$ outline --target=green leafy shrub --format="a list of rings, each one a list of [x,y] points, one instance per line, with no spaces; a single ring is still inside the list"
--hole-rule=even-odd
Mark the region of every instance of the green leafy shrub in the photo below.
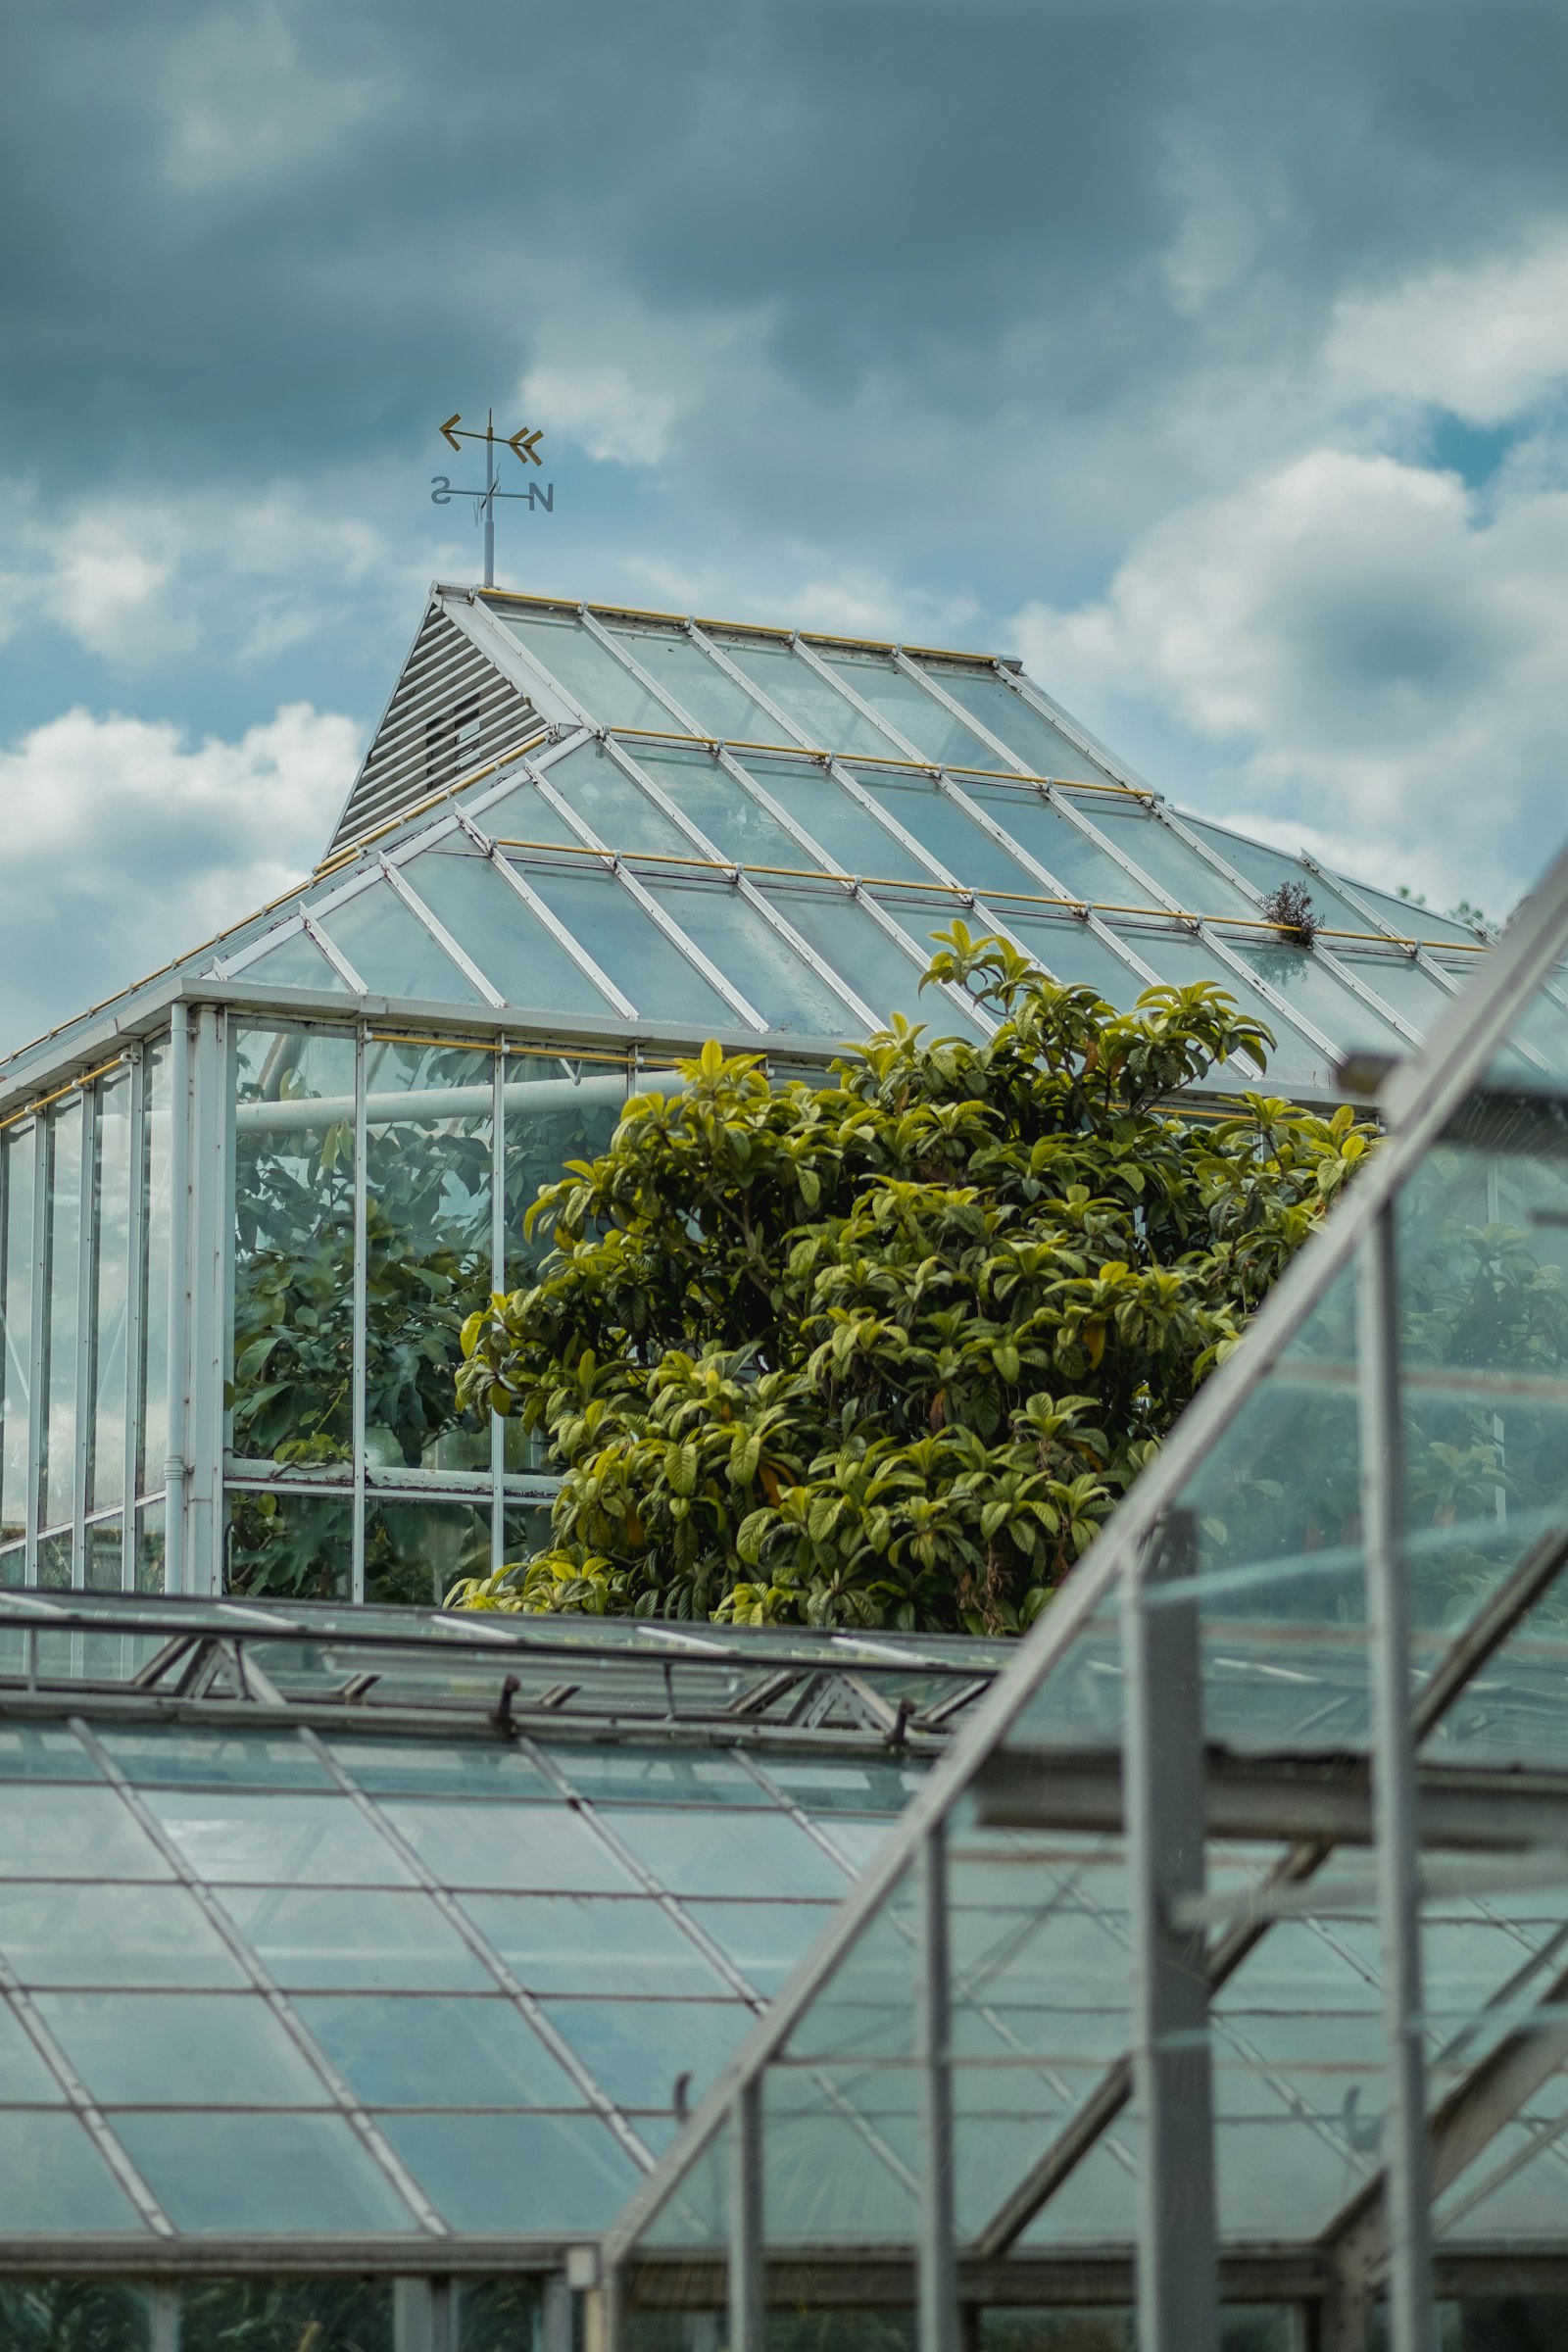
[[[527,1287],[492,1299],[465,1324],[459,1398],[541,1430],[564,1474],[549,1550],[455,1591],[462,1606],[998,1632],[1030,1624],[1362,1156],[1371,1135],[1346,1108],[1327,1120],[1256,1093],[1217,1119],[1176,1116],[1162,1106],[1244,1050],[1260,1064],[1273,1038],[1214,985],[1150,989],[1127,1015],[955,924],[926,977],[966,986],[999,1019],[986,1041],[934,1036],[902,1020],[835,1062],[829,1085],[771,1087],[757,1058],[705,1048],[680,1095],[635,1099],[607,1152],[570,1163],[528,1214],[554,1245]]]

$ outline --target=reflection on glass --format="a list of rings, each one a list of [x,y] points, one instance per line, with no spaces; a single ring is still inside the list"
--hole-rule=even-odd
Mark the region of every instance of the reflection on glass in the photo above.
[[[715,877],[676,881],[650,872],[642,878],[654,897],[719,969],[732,976],[771,1029],[836,1037],[857,1018],[836,991],[803,959],[734,884]],[[885,944],[863,910],[839,891],[831,902],[840,946],[834,964],[841,970],[855,958],[844,954],[845,936],[856,945],[858,930],[873,930],[877,946]],[[772,902],[789,922],[797,906],[797,896],[774,895]]]
[[[299,1030],[246,1029],[236,1039],[234,1293],[229,1399],[234,1452],[299,1464],[344,1461],[349,1457],[353,1431],[354,1043],[349,1038]]]
[[[932,662],[919,663],[939,686],[1019,758],[1034,774],[1061,779],[1111,780],[1102,765],[1074,745],[1062,731],[1012,690],[993,668],[977,669]],[[995,754],[988,754],[974,763],[983,766],[996,765]]]
[[[69,1521],[74,1509],[76,1414],[75,1402],[79,1315],[83,1104],[79,1098],[56,1109],[50,1117],[48,1137],[45,1300],[44,1454],[40,1486],[42,1521],[47,1525]]]
[[[321,925],[369,991],[395,998],[416,998],[447,1003],[478,1004],[479,993],[423,923],[384,878],[321,916]]]
[[[109,1592],[121,1590],[123,1581],[124,1547],[122,1519],[118,1516],[89,1523],[85,1530],[85,1584],[88,1591]]]
[[[475,852],[466,855],[444,844],[409,863],[409,879],[435,915],[462,945],[509,1004],[553,1011],[609,1011],[612,1005],[538,914],[506,880],[494,860]]]
[[[347,1599],[352,1592],[353,1504],[349,1495],[315,1495],[279,1491],[230,1493],[224,1591],[275,1598]]]
[[[366,1051],[366,1094],[375,1112],[367,1125],[367,1221],[366,1446],[371,1465],[458,1471],[488,1467],[489,1430],[459,1419],[454,1388],[464,1318],[491,1290],[491,1104],[494,1057],[487,1050],[431,1046],[398,1040],[370,1042]],[[385,1572],[396,1580],[398,1563],[389,1555]],[[431,1580],[426,1574],[417,1595],[427,1599]]]
[[[302,928],[244,967],[244,980],[327,991],[347,991],[347,982],[312,936]]]
[[[779,727],[756,699],[683,631],[611,625],[609,633],[685,712],[701,734],[719,740],[768,741],[775,737]]]
[[[394,2352],[392,2281],[384,2279],[323,2278],[306,2280],[281,2279],[270,2272],[267,2277],[228,2280],[198,2278],[181,2287],[179,2307],[180,2352]]]
[[[849,653],[823,648],[819,653],[827,667],[921,754],[942,765],[993,768],[998,765],[997,756],[967,724],[918,682],[897,667],[891,656]]]
[[[98,1090],[96,1132],[96,1164],[91,1192],[95,1223],[92,1317],[91,1427],[88,1471],[87,1509],[102,1508],[122,1502],[124,1481],[126,1321],[129,1295],[130,1083],[128,1071]]]
[[[598,725],[655,728],[676,726],[669,710],[572,614],[524,612],[497,607],[497,616],[578,704]]]
[[[397,1499],[376,1502],[366,1516],[366,1600],[377,1603],[439,1607],[455,1584],[464,1578],[488,1576],[491,1562],[491,1517],[488,1499],[480,1504]]]
[[[880,727],[868,719],[788,644],[748,637],[723,644],[726,655],[790,719],[810,748],[835,753],[855,753],[897,760],[907,757]]]
[[[161,1498],[138,1508],[136,1519],[135,1589],[140,1593],[159,1593],[163,1592],[165,1559],[164,1503]]]
[[[33,1219],[36,1130],[31,1124],[12,1129],[0,1145],[0,1543],[24,1536],[26,1526],[29,1406],[32,1373]]]
[[[153,2313],[145,2291],[120,2282],[82,2279],[18,2279],[0,2282],[0,2339],[17,2352],[55,2352],[56,2347],[74,2352],[77,2345],[94,2352],[154,2352]]]
[[[744,1025],[737,1011],[697,970],[610,871],[541,860],[524,864],[529,883],[565,926],[589,944],[595,960],[641,1014],[689,1024],[733,1028]]]
[[[413,2215],[346,2119],[336,2115],[229,2112],[220,2132],[214,2132],[210,2115],[198,2111],[143,2110],[118,2113],[116,2132],[177,2230],[186,2232],[338,2234],[409,2230],[415,2227]]]
[[[143,1238],[139,1443],[136,1488],[138,1494],[157,1492],[163,1485],[168,1432],[168,1326],[170,1296],[170,1191],[171,1097],[168,1044],[149,1049],[144,1059],[145,1103],[142,1183]]]

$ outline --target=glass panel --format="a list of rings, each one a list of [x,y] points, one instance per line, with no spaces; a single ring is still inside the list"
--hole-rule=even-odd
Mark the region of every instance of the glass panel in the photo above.
[[[826,854],[829,870],[887,879],[927,880],[931,870],[820,764],[804,757],[792,760],[748,753],[744,763],[748,773],[802,824]],[[788,862],[805,865],[809,859],[802,852]],[[888,803],[890,813],[897,813],[896,804]]]
[[[487,1051],[376,1040],[367,1046],[367,1225],[366,1447],[370,1465],[433,1470],[489,1469],[490,1429],[460,1413],[454,1390],[465,1316],[492,1291],[491,1154],[494,1055]],[[387,1541],[386,1573],[394,1580],[407,1566]],[[408,1596],[428,1599],[432,1582],[427,1568]],[[368,1597],[402,1597],[391,1591],[370,1594],[367,1549]]]
[[[995,753],[966,724],[886,656],[853,654],[816,648],[825,664],[913,746],[916,753],[939,762],[993,769],[999,764]]]
[[[1127,872],[1033,789],[964,784],[965,797],[1044,867],[1049,879],[1022,865],[969,817],[952,796],[927,779],[859,770],[859,782],[962,883],[1049,898],[1056,888],[1064,897],[1119,905],[1138,903],[1140,896]]]
[[[0,2008],[0,2110],[21,2106],[60,2105],[66,2095],[13,2009],[8,2005]]]
[[[148,1804],[198,1876],[208,1884],[376,1886],[413,1884],[409,1867],[348,1796],[275,1791],[262,1793],[180,1791],[149,1791]]]
[[[1035,774],[1053,778],[1112,779],[1099,762],[1076,747],[1052,721],[1037,711],[992,669],[972,670],[935,662],[918,663],[959,706],[979,719],[989,732],[1010,748]],[[979,765],[996,765],[994,755],[975,762]]]
[[[315,940],[302,928],[246,965],[242,976],[245,980],[323,991],[330,990],[347,992],[348,984]]]
[[[239,1031],[236,1038],[235,1219],[231,1365],[232,1446],[239,1454],[317,1464],[349,1459],[353,1425],[354,1041],[325,1033],[260,1028]],[[234,1506],[242,1527],[231,1532],[230,1581],[244,1563],[244,1589],[330,1592],[335,1587],[268,1573],[258,1503]]]
[[[38,1785],[14,1792],[0,1810],[0,1876],[11,1878],[168,1880],[173,1873],[116,1791],[106,1787]]]
[[[604,1820],[666,1887],[678,1894],[713,1895],[742,1894],[840,1898],[847,1890],[847,1874],[794,1822],[780,1811],[762,1817],[724,1811],[682,1810],[665,1813],[630,1808],[604,1811]]]
[[[629,1072],[592,1062],[571,1066],[553,1056],[510,1054],[505,1061],[506,1263],[504,1287],[510,1290],[529,1282],[552,1245],[549,1227],[540,1222],[529,1237],[523,1233],[523,1218],[543,1187],[556,1182],[571,1159],[595,1159],[609,1149],[628,1096]]]
[[[468,1004],[481,1002],[478,992],[384,878],[318,917],[320,925],[371,992],[399,998]]]
[[[130,1185],[130,1084],[128,1072],[100,1088],[97,1110],[97,1149],[93,1202],[95,1245],[92,1381],[93,1413],[88,1479],[87,1509],[119,1507],[123,1497]]]
[[[810,1815],[831,1818],[843,1812],[895,1816],[904,1810],[924,1784],[925,1768],[868,1759],[820,1759],[796,1755],[787,1750],[765,1759],[766,1777]]]
[[[357,2278],[291,2280],[269,2277],[230,2280],[193,2279],[180,2286],[179,2352],[394,2352],[392,2281]]]
[[[513,1747],[445,1740],[439,1743],[335,1738],[329,1742],[334,1756],[364,1791],[377,1795],[397,1795],[506,1798],[544,1801],[554,1792],[536,1765]]]
[[[635,677],[573,615],[525,612],[494,606],[491,610],[598,725],[658,728],[677,725],[667,709],[636,681]]]
[[[985,905],[985,921],[1004,925],[1023,949],[1064,985],[1089,985],[1117,1011],[1128,1011],[1149,983],[1081,920],[1058,918],[999,901]]]
[[[244,1986],[245,1975],[192,1897],[178,1886],[80,1885],[31,1886],[13,1884],[0,1910],[0,1947],[23,1984],[92,1987],[175,1985],[223,1988]]]
[[[122,1589],[123,1581],[124,1549],[122,1523],[118,1516],[90,1523],[85,1530],[85,1586],[90,1592],[116,1592]]]
[[[0,2340],[22,2352],[154,2352],[152,2307],[144,2291],[119,2283],[74,2278],[57,2280],[34,2278],[0,2282]]]
[[[683,632],[612,624],[610,633],[681,708],[694,722],[699,733],[720,740],[772,741],[777,737],[778,724],[753,697]]]
[[[330,2092],[265,2001],[259,1994],[123,1993],[53,1992],[36,1995],[37,2009],[95,2100],[105,2104],[203,2106],[215,2108],[329,2105]]]
[[[835,1914],[836,1905],[795,1901],[693,1900],[684,1905],[696,1922],[711,1936],[751,1985],[770,1999],[782,1988],[802,1956],[817,1939]]]
[[[550,765],[547,783],[572,808],[603,844],[615,850],[691,859],[704,854],[688,836],[626,772],[620,761],[601,742],[583,744]],[[642,745],[627,746],[633,759],[641,759]]]
[[[1209,824],[1184,812],[1184,821],[1265,898],[1282,885],[1305,890],[1319,922],[1355,931],[1366,931],[1372,928],[1365,913],[1336,890],[1332,883],[1285,851]],[[1413,928],[1409,923],[1395,926],[1402,931]]]
[[[512,2000],[506,1998],[400,1996],[307,1997],[296,2002],[297,2012],[330,2062],[364,2102],[371,2107],[568,2108],[583,2105],[583,2092]]]
[[[170,1047],[163,1043],[147,1053],[144,1061],[145,1110],[144,1118],[143,1225],[141,1394],[137,1494],[156,1492],[163,1487],[168,1449],[168,1355],[171,1127]],[[162,1585],[162,1525],[159,1519],[158,1590]]]
[[[491,1977],[433,1902],[420,1892],[312,1889],[295,1892],[279,1889],[229,1887],[220,1896],[225,1909],[276,1979],[286,1986],[307,1990],[491,1990]]]
[[[33,1240],[32,1232],[36,1130],[30,1125],[11,1131],[0,1147],[0,1541],[23,1536],[26,1532],[32,1336]]]
[[[101,1775],[78,1740],[69,1731],[51,1726],[0,1725],[0,1781],[45,1780],[99,1783]]]
[[[1186,911],[1208,916],[1231,912],[1250,919],[1257,914],[1255,904],[1241,887],[1213,869],[1184,839],[1134,799],[1120,800],[1098,794],[1084,804],[1082,813]]]
[[[1431,974],[1410,957],[1396,953],[1382,955],[1347,951],[1342,942],[1328,942],[1335,956],[1355,978],[1372,990],[1425,1039],[1447,1013],[1454,1000]]]
[[[38,1545],[38,1584],[45,1590],[63,1591],[71,1588],[73,1581],[73,1539],[69,1530],[52,1537],[40,1538]]]
[[[224,1592],[270,1598],[347,1599],[351,1593],[353,1553],[353,1503],[349,1497],[312,1496],[281,1490],[263,1493],[229,1491]]]
[[[290,1789],[303,1788],[330,1791],[334,1783],[310,1747],[296,1734],[254,1731],[229,1733],[172,1726],[122,1729],[105,1724],[96,1735],[107,1753],[131,1783],[142,1788],[202,1786]]]
[[[552,1011],[609,1011],[612,1005],[544,922],[511,887],[493,861],[476,851],[461,854],[444,844],[409,863],[408,880],[510,1004]]]
[[[732,1989],[661,1907],[649,1898],[491,1894],[465,1897],[466,1912],[530,1991],[622,1994],[630,1967],[649,1994],[725,1997]]]
[[[141,2232],[145,2225],[75,2116],[24,2110],[0,2114],[0,2177],[6,2180],[6,2229],[12,2235],[53,2237],[72,2232]]]
[[[818,861],[777,819],[767,812],[706,749],[692,746],[647,743],[636,746],[636,760],[662,792],[701,829],[719,855],[745,864],[818,871]]]
[[[76,1367],[79,1309],[83,1103],[78,1099],[55,1110],[49,1118],[46,1288],[44,1465],[41,1480],[41,1520],[47,1526],[71,1521],[74,1506]]]
[[[1345,988],[1311,952],[1284,941],[1249,942],[1238,936],[1230,942],[1238,956],[1293,1007],[1297,1007],[1338,1048],[1359,1042],[1400,1054],[1408,1051],[1408,1041],[1350,991]]]
[[[134,2163],[178,2230],[190,2233],[326,2235],[414,2230],[416,2219],[346,2120],[337,2116],[229,2113],[220,2132],[204,2113],[139,2111],[118,2114],[115,2129]]]
[[[595,960],[643,1015],[687,1024],[733,1028],[743,1025],[736,1011],[662,934],[612,874],[540,862],[526,865],[527,879],[560,919],[589,946]]]
[[[556,1756],[573,1790],[596,1804],[729,1805],[771,1811],[774,1801],[742,1763],[728,1756],[615,1745],[566,1749]]]
[[[391,2114],[379,2119],[384,2132],[450,2226],[458,2230],[500,2235],[515,2232],[524,2214],[528,2230],[545,2234],[600,2230],[609,2225],[641,2177],[604,2122],[593,2116],[442,2115],[415,2116]]]
[[[161,1500],[141,1507],[136,1516],[135,1589],[140,1593],[162,1593],[164,1590],[165,1545],[164,1505]]]
[[[1267,1075],[1270,1085],[1288,1085],[1309,1093],[1336,1093],[1335,1057],[1302,1036],[1272,1003],[1251,987],[1245,970],[1239,972],[1215,955],[1208,942],[1174,924],[1161,927],[1129,925],[1113,920],[1110,927],[1156,972],[1160,983],[1178,988],[1207,981],[1225,990],[1242,1011],[1265,1024],[1276,1041],[1267,1057]],[[1227,941],[1247,965],[1254,959],[1241,937],[1233,934]],[[1238,1072],[1237,1084],[1253,1084]]]
[[[813,889],[806,885],[769,886],[762,894],[826,960],[833,961],[881,1024],[895,1011],[960,1034],[977,1027],[954,1000],[921,991],[922,962],[905,954],[862,907],[828,888]],[[931,934],[951,924],[952,905],[904,901],[890,909],[922,957],[933,953]],[[843,1016],[835,1035],[846,1026]]]
[[[644,2001],[624,1997],[612,2000],[555,2000],[545,2004],[552,2021],[609,2095],[622,2108],[673,2112],[701,2097],[757,2018],[746,2002]]]
[[[366,1599],[378,1604],[440,1607],[455,1584],[463,1578],[489,1575],[491,1560],[490,1503],[378,1501],[368,1511],[366,1527]],[[458,1450],[456,1442],[467,1434],[460,1429],[428,1449],[433,1453]],[[440,1370],[450,1386],[452,1366],[442,1364]],[[484,1293],[477,1281],[468,1304]],[[483,1444],[487,1462],[490,1437],[485,1431]]]
[[[836,1037],[857,1024],[853,1010],[789,946],[734,885],[721,881],[674,882],[649,872],[642,877],[651,894],[691,940],[738,986],[772,1029]],[[854,927],[869,920],[841,891],[834,899],[835,920],[853,935]],[[775,899],[787,921],[790,906]]]
[[[440,1802],[384,1804],[389,1819],[430,1870],[450,1888],[575,1893],[635,1892],[637,1881],[596,1834],[582,1813],[562,1804],[487,1806],[474,1810]]]
[[[756,639],[739,639],[722,644],[727,657],[795,723],[810,748],[835,753],[857,753],[898,760],[906,757],[881,729],[863,716],[824,678],[787,645]]]

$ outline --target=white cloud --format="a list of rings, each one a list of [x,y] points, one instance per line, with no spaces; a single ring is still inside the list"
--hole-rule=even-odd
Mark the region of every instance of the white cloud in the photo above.
[[[189,739],[172,725],[76,709],[33,729],[0,752],[0,814],[7,848],[0,869],[0,1052],[156,968],[301,880],[321,854],[361,755],[363,730],[350,718],[295,703],[233,741]]]
[[[1537,235],[1525,249],[1417,274],[1391,288],[1347,294],[1337,303],[1325,348],[1330,368],[1349,391],[1378,393],[1442,408],[1479,426],[1496,426],[1532,408],[1568,377],[1568,228],[1555,226]]]
[[[532,342],[537,355],[518,385],[518,400],[527,423],[579,448],[593,461],[650,469],[664,464],[701,417],[757,393],[769,379],[766,347],[774,320],[766,307],[705,317],[655,316],[634,300],[607,289],[593,297],[575,280],[557,297],[545,293]]]
[[[1325,447],[1260,476],[1229,496],[1189,506],[1147,534],[1119,568],[1105,597],[1068,612],[1028,606],[1014,626],[1030,669],[1115,740],[1131,719],[1173,721],[1209,773],[1203,804],[1244,826],[1319,849],[1352,872],[1506,906],[1556,845],[1565,824],[1558,778],[1562,644],[1568,628],[1568,493],[1504,490],[1489,508],[1453,474]]]

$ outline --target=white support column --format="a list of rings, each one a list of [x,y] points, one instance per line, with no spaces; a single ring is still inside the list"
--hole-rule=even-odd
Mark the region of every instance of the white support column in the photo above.
[[[170,1594],[186,1592],[189,1463],[187,1459],[190,1369],[191,1065],[188,1011],[176,1004],[172,1023],[170,1065],[170,1203],[167,1370],[168,1421],[165,1465],[165,1588]]]
[[[1123,1597],[1124,1734],[1123,1782],[1134,1969],[1134,2068],[1146,2133],[1138,2189],[1137,2303],[1140,2352],[1218,2352],[1218,2296],[1207,1970],[1203,1931],[1176,1927],[1172,1907],[1183,1897],[1202,1894],[1204,1876],[1202,1704],[1199,1611],[1196,1599],[1162,1600],[1158,1589],[1192,1576],[1197,1562],[1192,1514],[1173,1510],[1153,1536],[1140,1572],[1132,1570]]]
[[[1419,1890],[1408,1606],[1404,1553],[1403,1450],[1398,1371],[1398,1304],[1394,1202],[1385,1202],[1360,1243],[1360,1371],[1361,1508],[1370,1650],[1374,1847],[1383,1972],[1387,2100],[1384,2150],[1389,2239],[1390,2352],[1432,2352],[1433,2329]]]
[[[736,2093],[730,2117],[731,2150],[728,2265],[729,2352],[764,2352],[765,2336],[761,2077],[749,2078]]]
[[[71,1584],[77,1590],[85,1586],[85,1522],[95,1386],[96,1322],[95,1303],[98,1231],[97,1176],[99,1099],[95,1084],[81,1091],[81,1111],[76,1266],[76,1332],[73,1438]]]
[[[493,1096],[491,1156],[492,1178],[491,1226],[491,1290],[495,1294],[506,1290],[506,1141],[507,1111],[504,1082],[509,1046],[504,1038],[496,1041],[492,1072]],[[505,1498],[504,1492],[506,1421],[493,1413],[490,1418],[491,1520],[491,1574],[497,1573],[505,1561]]]
[[[458,2352],[457,2294],[451,2281],[420,2277],[396,2278],[393,2282],[393,2352]]]
[[[137,1563],[136,1486],[141,1434],[141,1373],[145,1301],[144,1291],[146,1231],[143,1178],[147,1132],[145,1060],[139,1047],[129,1053],[127,1245],[124,1361],[122,1587],[128,1592],[135,1591]]]
[[[353,1217],[351,1296],[352,1337],[352,1388],[351,1420],[352,1475],[351,1599],[357,1603],[365,1600],[367,1392],[368,1343],[368,1132],[366,1065],[367,1032],[363,1022],[356,1032],[354,1114]]]
[[[227,1246],[231,1217],[226,1012],[215,1005],[199,1008],[191,1066],[190,1204],[187,1238],[189,1318],[186,1450],[189,1465],[186,1518],[185,1592],[207,1594],[220,1592],[223,1581],[223,1396],[226,1368]]]
[[[952,2094],[950,1952],[946,1823],[939,1819],[926,1830],[915,1866],[916,1918],[915,2047],[920,2070],[920,2219],[917,2288],[917,2339],[920,2352],[959,2352],[955,2235],[954,2156]]]

